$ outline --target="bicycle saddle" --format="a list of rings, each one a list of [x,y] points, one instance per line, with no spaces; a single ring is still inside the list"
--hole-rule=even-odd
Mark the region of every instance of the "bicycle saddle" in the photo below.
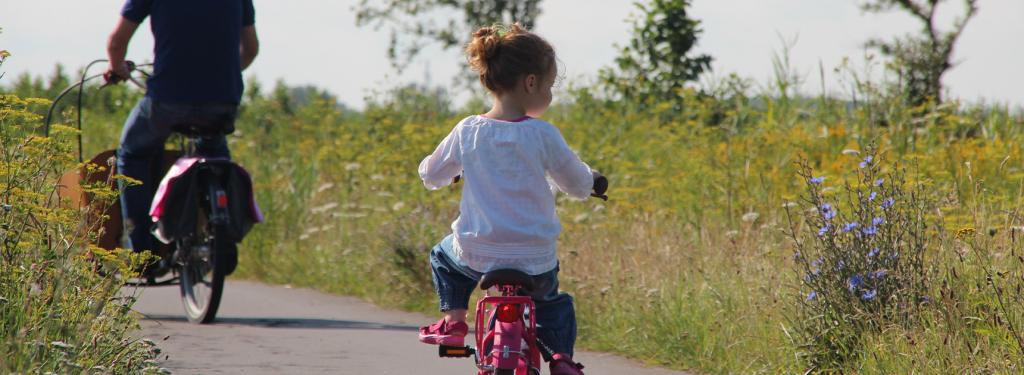
[[[520,287],[525,290],[530,291],[534,290],[534,284],[533,277],[527,274],[517,270],[507,269],[502,269],[489,272],[483,275],[480,282],[480,288],[484,290],[496,285],[515,285]]]

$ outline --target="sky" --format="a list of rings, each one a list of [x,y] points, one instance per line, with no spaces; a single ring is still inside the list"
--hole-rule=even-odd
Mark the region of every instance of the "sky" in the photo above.
[[[857,0],[693,0],[690,15],[701,21],[704,32],[695,51],[714,56],[713,71],[705,80],[713,80],[734,73],[759,83],[771,82],[773,56],[789,44],[791,66],[805,81],[800,92],[813,95],[825,90],[839,95],[848,92],[848,75],[833,71],[847,59],[854,72],[881,72],[879,65],[866,63],[864,41],[916,31],[920,26],[916,20],[898,12],[879,14],[861,12]],[[360,0],[255,0],[261,54],[245,74],[266,83],[281,80],[293,85],[314,85],[328,90],[348,106],[360,108],[366,96],[399,83],[422,82],[449,84],[461,68],[459,50],[428,49],[403,75],[396,75],[386,58],[388,31],[356,27],[353,8]],[[75,69],[105,55],[106,37],[113,28],[124,0],[0,0],[0,47],[13,53],[0,69],[7,74],[0,84],[24,72],[48,76],[58,62]],[[1018,39],[1024,35],[1024,0],[979,0],[980,11],[968,26],[955,51],[956,66],[943,80],[953,97],[971,102],[986,101],[1024,107],[1024,52]],[[570,80],[580,82],[592,80],[600,69],[612,64],[620,46],[630,39],[629,15],[636,13],[632,0],[546,0],[534,31],[552,42]],[[146,23],[133,40],[127,57],[136,61],[151,61],[153,42]],[[962,0],[948,0],[939,13],[946,26],[961,9]],[[820,68],[825,68],[824,83],[820,77]]]

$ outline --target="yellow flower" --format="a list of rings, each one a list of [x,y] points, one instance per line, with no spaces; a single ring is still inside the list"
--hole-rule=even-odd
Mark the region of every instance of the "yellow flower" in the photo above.
[[[964,240],[968,238],[973,236],[976,232],[975,228],[971,227],[965,227],[958,230],[955,236],[958,240]]]

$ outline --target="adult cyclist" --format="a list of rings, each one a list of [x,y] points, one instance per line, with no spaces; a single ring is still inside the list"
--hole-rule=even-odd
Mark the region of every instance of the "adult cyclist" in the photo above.
[[[153,176],[152,166],[156,158],[162,158],[163,147],[175,123],[214,118],[233,128],[243,89],[241,72],[252,63],[258,52],[258,40],[254,25],[254,8],[252,0],[127,0],[121,11],[121,18],[110,36],[107,49],[110,66],[105,76],[108,82],[116,83],[128,78],[131,68],[125,61],[128,45],[140,23],[149,16],[155,43],[154,71],[147,81],[147,93],[132,110],[124,125],[117,154],[117,168],[121,174],[142,182],[138,185],[124,187],[120,199],[131,248],[136,252],[156,250],[156,240],[150,233],[151,222],[148,213],[160,176]],[[230,158],[225,136],[200,140],[196,146],[198,154],[209,157]]]

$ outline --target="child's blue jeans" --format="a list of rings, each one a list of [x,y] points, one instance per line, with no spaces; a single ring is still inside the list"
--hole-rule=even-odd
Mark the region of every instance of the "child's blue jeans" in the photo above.
[[[555,353],[573,354],[577,331],[573,299],[568,293],[559,293],[557,275],[559,270],[557,266],[554,270],[534,276],[535,288],[529,295],[536,304],[537,333],[540,341]],[[432,249],[430,256],[430,260],[435,288],[440,300],[440,310],[444,312],[459,309],[468,309],[469,300],[483,274],[459,264],[448,255],[453,244],[453,238],[450,234]]]

